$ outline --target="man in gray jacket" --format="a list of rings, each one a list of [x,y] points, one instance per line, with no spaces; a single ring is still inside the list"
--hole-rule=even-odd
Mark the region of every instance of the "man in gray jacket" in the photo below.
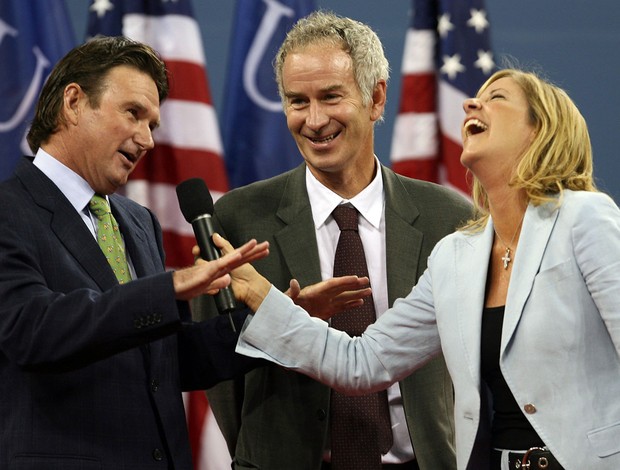
[[[332,277],[336,244],[340,231],[331,213],[338,206],[345,203],[359,211],[359,232],[364,248],[376,314],[383,312],[398,298],[407,295],[426,267],[426,260],[436,242],[470,217],[470,205],[464,198],[441,186],[400,176],[380,164],[374,153],[374,124],[383,118],[389,69],[379,38],[366,24],[318,11],[296,23],[275,58],[276,75],[289,130],[306,162],[290,172],[231,191],[215,203],[216,228],[235,246],[250,237],[270,241],[270,257],[255,262],[255,268],[281,290],[287,290],[292,278],[303,288]],[[334,470],[344,468],[332,462],[330,405],[331,389],[305,376],[270,364],[248,373],[244,380],[219,385],[209,391],[209,399],[234,459],[234,468]],[[376,455],[374,468],[445,470],[456,468],[453,439],[453,389],[441,356],[387,391],[393,443],[386,455]],[[203,296],[194,301],[193,312],[204,319],[218,314],[211,298]]]

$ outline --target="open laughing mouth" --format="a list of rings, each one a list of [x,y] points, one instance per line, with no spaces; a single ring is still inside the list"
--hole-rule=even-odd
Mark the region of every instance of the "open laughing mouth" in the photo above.
[[[464,128],[466,136],[469,136],[479,134],[487,130],[488,126],[477,118],[472,118],[466,122]]]

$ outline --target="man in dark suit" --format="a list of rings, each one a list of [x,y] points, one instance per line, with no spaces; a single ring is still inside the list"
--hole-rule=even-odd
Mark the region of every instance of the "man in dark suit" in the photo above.
[[[235,245],[250,236],[270,241],[271,256],[255,263],[256,269],[278,288],[286,291],[292,278],[305,288],[330,278],[339,231],[330,211],[344,203],[359,210],[359,231],[365,250],[376,313],[380,314],[398,298],[407,295],[426,267],[426,260],[434,244],[470,216],[470,206],[466,199],[443,187],[399,176],[380,164],[373,151],[373,125],[383,117],[389,68],[378,37],[370,28],[352,20],[321,12],[301,20],[289,33],[275,59],[276,75],[289,129],[306,163],[287,173],[230,192],[216,202],[215,219],[221,233]],[[243,380],[219,385],[209,391],[210,402],[234,458],[234,468],[297,469],[319,470],[331,467],[330,412],[330,389],[305,376],[270,364],[248,373]],[[394,445],[386,455],[377,457],[378,467],[431,470],[456,469],[453,438],[453,389],[442,357],[438,358],[390,389],[388,397]],[[210,298],[195,298],[194,310],[205,318],[216,314]],[[315,314],[320,306],[302,303],[305,309]]]
[[[192,469],[181,390],[204,389],[246,367],[233,353],[236,340],[226,316],[201,324],[191,323],[187,301],[198,294],[212,293],[230,282],[227,272],[238,265],[267,254],[266,244],[247,243],[234,254],[209,263],[201,261],[183,270],[165,273],[160,226],[151,211],[114,193],[153,144],[152,131],[158,124],[160,103],[167,96],[168,84],[164,64],[150,47],[124,38],[98,38],[72,50],[54,69],[42,91],[28,139],[36,158],[23,159],[13,177],[0,185],[0,439],[0,469],[83,470]],[[121,230],[115,246],[127,255],[107,259],[96,240],[117,223]],[[100,227],[88,204],[94,193],[110,203],[114,221]],[[127,262],[129,282],[111,265]]]

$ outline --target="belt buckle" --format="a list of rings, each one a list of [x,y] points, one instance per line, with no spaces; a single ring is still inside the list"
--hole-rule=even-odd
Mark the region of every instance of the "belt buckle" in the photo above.
[[[529,459],[530,454],[535,451],[542,451],[544,452],[548,449],[540,447],[532,447],[526,451],[519,463],[518,459],[515,465],[516,469],[523,470],[541,469],[543,470],[549,468],[549,462],[547,458],[543,456],[539,457],[537,464],[536,462],[537,467],[533,467]]]

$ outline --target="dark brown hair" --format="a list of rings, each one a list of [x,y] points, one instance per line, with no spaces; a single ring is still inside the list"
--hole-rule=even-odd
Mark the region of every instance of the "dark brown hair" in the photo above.
[[[43,87],[36,108],[34,118],[27,136],[28,143],[33,153],[57,130],[62,122],[61,112],[64,89],[69,83],[77,83],[86,94],[92,107],[98,107],[106,76],[112,68],[123,65],[132,67],[149,75],[157,86],[160,103],[168,96],[169,86],[165,64],[156,51],[147,45],[124,37],[109,37],[99,36],[73,49],[57,63]]]

